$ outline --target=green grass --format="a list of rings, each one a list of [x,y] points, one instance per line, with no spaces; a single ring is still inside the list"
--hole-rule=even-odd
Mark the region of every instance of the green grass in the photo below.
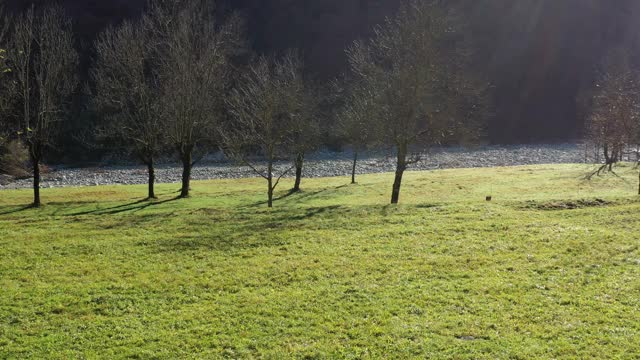
[[[444,359],[635,358],[640,354],[640,201],[637,192],[637,172],[629,166],[618,168],[618,176],[608,175],[586,181],[583,176],[593,168],[583,164],[407,173],[399,207],[388,206],[392,178],[390,174],[362,176],[358,185],[347,185],[347,178],[304,180],[304,192],[280,198],[272,211],[265,207],[266,182],[257,179],[194,182],[192,199],[173,200],[178,185],[159,185],[160,200],[151,203],[138,201],[145,193],[145,186],[116,186],[43,190],[43,209],[23,208],[30,200],[30,191],[0,191],[0,359],[138,358],[147,359],[198,358],[440,358]],[[283,183],[279,196],[292,184]]]

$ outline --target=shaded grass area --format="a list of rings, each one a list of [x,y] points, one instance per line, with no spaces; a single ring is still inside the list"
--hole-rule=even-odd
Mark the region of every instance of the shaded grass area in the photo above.
[[[614,174],[584,180],[591,168],[583,165],[543,166],[408,173],[399,206],[387,206],[393,176],[389,174],[361,176],[359,184],[350,186],[346,178],[304,180],[302,194],[288,194],[284,183],[273,211],[265,208],[266,183],[259,180],[223,180],[193,183],[193,198],[175,200],[177,185],[159,185],[157,201],[143,201],[145,186],[114,186],[74,189],[46,189],[43,194],[46,205],[40,210],[23,207],[31,199],[28,191],[0,191],[0,358],[390,358],[528,359],[533,358],[634,358],[640,351],[640,199],[635,195],[637,172],[625,165]]]

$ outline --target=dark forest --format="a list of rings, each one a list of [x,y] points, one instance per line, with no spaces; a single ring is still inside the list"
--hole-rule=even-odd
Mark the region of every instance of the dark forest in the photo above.
[[[581,88],[591,85],[596,74],[596,67],[609,50],[617,46],[636,47],[638,33],[636,20],[640,4],[633,0],[610,1],[606,0],[491,0],[469,1],[459,1],[469,19],[478,51],[477,65],[489,74],[493,87],[494,105],[487,132],[490,141],[496,143],[508,143],[556,141],[579,138],[582,134],[584,119],[576,105],[576,98]],[[343,49],[355,39],[368,36],[376,25],[395,12],[398,0],[315,0],[303,1],[281,0],[224,0],[217,3],[219,13],[239,12],[245,16],[247,23],[247,35],[254,51],[261,53],[279,52],[289,48],[301,48],[308,70],[320,79],[327,79],[344,71],[346,60]],[[73,18],[79,44],[87,63],[91,58],[91,44],[95,36],[107,26],[139,15],[145,7],[146,0],[61,0],[62,4]],[[13,11],[28,7],[31,3],[24,0],[11,0],[8,5]],[[35,4],[45,4],[48,0],[38,0]]]

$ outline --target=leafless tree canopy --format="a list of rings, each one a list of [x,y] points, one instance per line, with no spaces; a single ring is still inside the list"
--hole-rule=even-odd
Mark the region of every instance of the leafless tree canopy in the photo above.
[[[613,164],[619,161],[630,146],[637,146],[640,142],[640,73],[633,69],[628,51],[621,49],[612,52],[603,65],[591,102],[591,110],[587,123],[587,135],[597,148],[601,150],[606,161],[601,171],[606,167],[612,168]]]
[[[109,138],[121,139],[125,146],[129,147],[149,169],[149,198],[155,198],[153,183],[155,179],[154,170],[154,159],[161,151],[166,129],[163,121],[161,109],[162,99],[162,84],[155,50],[149,33],[137,24],[125,23],[119,27],[110,29],[100,35],[95,44],[97,58],[96,64],[91,73],[95,88],[94,101],[107,121],[104,129]]]
[[[7,60],[11,69],[12,79],[15,83],[13,96],[20,105],[20,133],[29,150],[34,172],[34,206],[40,206],[39,190],[39,166],[45,151],[50,145],[55,133],[60,129],[60,125],[66,116],[66,110],[70,95],[76,87],[76,70],[78,58],[74,45],[70,21],[59,7],[49,7],[37,12],[33,8],[15,19],[7,51]]]
[[[8,68],[6,64],[6,49],[4,48],[6,37],[9,27],[9,19],[5,16],[4,9],[2,1],[0,1],[0,77],[4,78]]]
[[[339,104],[336,110],[337,125],[336,130],[338,136],[346,141],[346,143],[352,146],[353,156],[351,183],[356,184],[356,174],[358,157],[360,152],[372,146],[381,144],[383,134],[381,116],[376,112],[380,109],[376,105],[381,100],[377,98],[378,94],[374,90],[357,80],[341,80],[334,81],[333,87],[334,95],[340,98]]]
[[[605,162],[598,170],[589,175],[589,178],[607,169],[612,172],[614,164],[622,160],[625,153],[631,150],[640,151],[640,72],[633,66],[632,57],[629,51],[623,48],[618,48],[607,57],[602,66],[596,86],[593,90],[585,92],[578,100],[579,105],[586,103],[590,105],[590,110],[587,120],[587,137],[598,152],[602,152]],[[640,152],[638,152],[636,159],[640,165]],[[640,177],[638,192],[640,195]],[[590,101],[585,99],[590,95]]]
[[[268,181],[268,205],[272,208],[273,192],[281,178],[291,171],[294,165],[279,174],[274,174],[274,162],[279,158],[289,158],[296,153],[299,136],[299,127],[306,114],[304,110],[304,85],[302,79],[302,63],[296,54],[290,53],[280,59],[262,57],[249,67],[236,88],[232,92],[227,102],[233,117],[233,121],[225,132],[225,148],[229,154],[252,168],[255,172]],[[250,161],[249,156],[252,149],[259,149],[267,161],[266,169],[261,169]]]
[[[97,92],[97,102],[109,115],[111,134],[117,134],[130,143],[137,154],[149,169],[149,197],[153,197],[153,160],[165,143],[176,151],[183,165],[183,179],[181,197],[187,197],[189,193],[191,170],[197,158],[217,142],[217,132],[223,113],[224,98],[233,68],[230,59],[244,47],[241,35],[242,22],[238,16],[232,16],[224,23],[217,23],[213,2],[201,0],[157,0],[150,3],[149,10],[139,23],[126,23],[118,28],[106,31],[97,41],[96,48],[98,56],[97,65],[92,73]]]
[[[356,41],[348,51],[351,71],[363,88],[361,101],[376,100],[372,104],[376,109],[371,111],[382,119],[385,142],[395,147],[398,155],[396,177],[393,189],[392,203],[398,203],[403,172],[415,159],[409,158],[410,145],[420,142],[429,146],[459,137],[475,107],[474,97],[479,93],[477,84],[468,80],[465,69],[468,56],[457,28],[460,24],[441,2],[413,0],[403,4],[397,16],[389,19],[377,29],[374,38],[366,42]]]
[[[8,125],[6,113],[8,103],[11,101],[10,96],[12,92],[11,89],[12,82],[10,80],[10,69],[7,63],[7,54],[5,46],[6,34],[7,36],[9,25],[9,19],[5,16],[2,2],[0,0],[0,145],[2,144],[3,132],[7,131]]]
[[[222,122],[222,108],[224,97],[232,70],[230,59],[242,46],[240,18],[233,16],[226,23],[218,24],[211,2],[203,0],[165,0],[152,3],[150,11],[143,21],[144,29],[152,34],[151,40],[159,62],[162,85],[162,114],[166,127],[166,134],[170,144],[175,148],[183,164],[183,182],[181,197],[189,196],[189,184],[195,154],[202,143],[214,143],[217,136],[217,130]]]
[[[295,182],[292,191],[296,192],[301,190],[301,183],[303,168],[305,160],[305,155],[319,146],[321,139],[320,121],[323,114],[321,109],[324,96],[322,88],[313,82],[306,79],[303,73],[303,68],[301,60],[299,60],[299,75],[298,86],[294,94],[295,100],[292,102],[296,104],[297,111],[291,115],[295,120],[292,125],[293,145],[293,151],[295,170]],[[298,57],[294,52],[291,56]]]

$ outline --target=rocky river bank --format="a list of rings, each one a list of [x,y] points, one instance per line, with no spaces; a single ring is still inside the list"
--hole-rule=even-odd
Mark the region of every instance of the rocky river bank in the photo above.
[[[467,148],[457,147],[437,148],[421,155],[419,161],[411,166],[409,170],[418,171],[453,168],[469,168],[563,163],[584,163],[586,159],[584,146],[577,144],[491,146]],[[143,184],[147,182],[146,168],[142,166],[121,166],[105,165],[92,167],[74,168],[50,166],[52,170],[43,175],[42,187],[91,186],[115,184],[129,185],[134,184]],[[353,155],[351,152],[337,152],[321,151],[308,156],[304,170],[304,177],[329,177],[350,175]],[[209,158],[196,165],[193,170],[193,180],[233,178],[245,178],[258,176],[249,168],[235,163],[214,158]],[[357,167],[357,174],[391,172],[395,170],[395,159],[391,152],[377,151],[362,154]],[[156,172],[157,183],[180,183],[181,170],[180,165],[172,163],[158,165]],[[27,188],[31,186],[31,179],[14,179],[0,175],[0,189]],[[277,167],[284,169],[290,166],[290,162],[280,162]]]

